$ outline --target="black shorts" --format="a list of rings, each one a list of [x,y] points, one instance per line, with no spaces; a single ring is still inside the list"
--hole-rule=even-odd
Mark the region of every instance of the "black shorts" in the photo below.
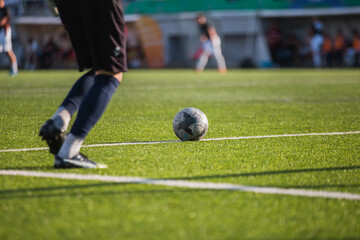
[[[76,56],[80,71],[89,68],[96,70],[100,69],[111,72],[127,72],[126,53],[126,46],[125,25],[124,14],[122,6],[122,0],[57,0],[56,4],[58,8],[62,22],[69,34]]]

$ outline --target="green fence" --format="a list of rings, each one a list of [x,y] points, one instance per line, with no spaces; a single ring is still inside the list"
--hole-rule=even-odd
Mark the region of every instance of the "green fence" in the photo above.
[[[187,12],[198,11],[221,10],[248,10],[271,9],[307,8],[330,7],[360,6],[360,0],[320,0],[316,1],[306,0],[237,0],[124,0],[125,9],[127,14],[136,13],[150,14],[153,13],[164,13]]]
[[[270,1],[258,0],[206,0],[146,0],[131,1],[125,4],[126,13],[162,13],[185,12],[197,11],[216,10],[234,9],[247,10],[252,10],[259,9],[263,5],[267,8],[283,8],[288,6],[288,0],[274,0]]]

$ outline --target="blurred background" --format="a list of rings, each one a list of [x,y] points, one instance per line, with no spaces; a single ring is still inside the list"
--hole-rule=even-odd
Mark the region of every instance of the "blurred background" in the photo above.
[[[205,14],[210,23],[215,27],[222,41],[222,51],[229,68],[261,68],[318,67],[359,67],[360,42],[359,38],[360,24],[360,0],[354,0],[123,0],[127,30],[127,44],[128,64],[130,68],[193,68],[197,59],[196,52],[200,46],[198,26],[195,19],[199,13]],[[17,57],[20,68],[32,70],[37,69],[45,69],[76,68],[75,54],[72,49],[68,36],[61,23],[60,19],[52,16],[47,8],[46,0],[6,0],[6,5],[10,8],[13,39],[13,49]],[[321,55],[321,62],[319,66],[314,66],[312,40],[314,36],[314,22],[319,23],[323,27],[320,31],[323,40],[319,50]],[[4,54],[0,54],[0,68],[8,68],[9,63]],[[217,67],[214,59],[210,58],[208,67]]]

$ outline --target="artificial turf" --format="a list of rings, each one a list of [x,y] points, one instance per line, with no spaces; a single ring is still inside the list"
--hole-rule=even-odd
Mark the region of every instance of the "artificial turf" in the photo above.
[[[197,74],[189,70],[132,70],[127,73],[100,121],[90,133],[84,144],[164,141],[158,144],[91,147],[81,150],[92,159],[108,165],[109,169],[89,170],[82,169],[56,170],[52,168],[53,158],[47,150],[8,152],[2,150],[45,147],[38,135],[39,126],[52,115],[74,82],[81,74],[75,71],[47,71],[21,72],[16,78],[10,78],[5,71],[0,71],[0,170],[10,169],[62,173],[94,174],[197,181],[273,187],[356,193],[360,195],[360,134],[324,136],[307,136],[191,142],[171,142],[177,139],[172,129],[172,119],[179,110],[186,107],[197,107],[205,113],[209,121],[209,130],[205,138],[217,138],[312,133],[351,132],[360,130],[360,71],[351,69],[333,70],[300,69],[296,70],[231,70],[225,75],[212,70]],[[135,184],[125,184],[12,176],[0,176],[0,239],[217,239],[360,239],[360,201],[249,193],[232,191],[191,189]]]

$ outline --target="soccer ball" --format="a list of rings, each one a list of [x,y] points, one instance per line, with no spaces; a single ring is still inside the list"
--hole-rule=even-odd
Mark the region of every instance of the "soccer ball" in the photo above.
[[[174,118],[173,123],[173,129],[176,135],[180,140],[184,141],[199,140],[204,137],[208,129],[208,120],[206,116],[203,112],[198,109],[191,107],[180,110]]]

